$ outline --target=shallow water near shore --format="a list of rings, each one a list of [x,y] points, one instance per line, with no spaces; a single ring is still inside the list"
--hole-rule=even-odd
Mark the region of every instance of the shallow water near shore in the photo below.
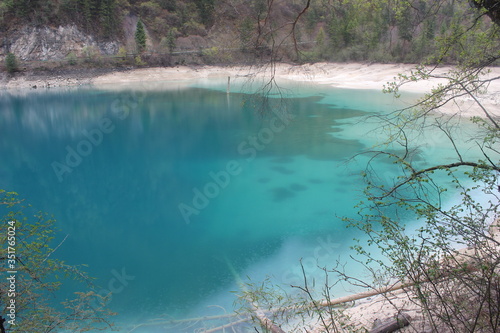
[[[342,90],[308,85],[289,85],[282,96],[266,99],[247,93],[248,85],[235,83],[227,95],[224,81],[199,81],[177,88],[171,83],[123,86],[118,89],[78,88],[16,93],[3,92],[0,96],[0,128],[2,133],[0,149],[0,188],[17,192],[37,209],[53,214],[57,220],[61,238],[70,235],[56,253],[69,264],[88,264],[89,275],[96,277],[102,294],[113,293],[109,307],[120,314],[115,320],[128,333],[133,326],[157,318],[169,319],[223,314],[231,311],[238,279],[260,281],[269,275],[275,283],[301,284],[300,258],[311,276],[317,273],[316,264],[327,265],[342,257],[347,260],[358,231],[346,227],[339,217],[356,215],[355,205],[361,198],[363,185],[360,175],[366,161],[346,163],[349,158],[378,142],[380,133],[365,134],[375,126],[363,117],[379,112],[389,112],[406,105],[412,99],[398,101],[377,91]],[[429,161],[450,147],[441,144],[438,134],[429,133],[421,156]],[[152,325],[138,328],[134,332],[164,332],[163,328]],[[379,164],[388,179],[392,177],[390,166]],[[171,332],[191,332],[192,328],[177,327]],[[73,286],[68,285],[61,292],[70,294]],[[339,287],[336,296],[350,292]],[[353,275],[363,273],[355,267]]]

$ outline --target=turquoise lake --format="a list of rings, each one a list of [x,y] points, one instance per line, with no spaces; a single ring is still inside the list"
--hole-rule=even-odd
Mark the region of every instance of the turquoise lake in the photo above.
[[[360,175],[366,165],[366,157],[346,164],[347,159],[383,140],[383,133],[367,132],[376,127],[366,116],[392,111],[407,105],[416,95],[397,100],[378,91],[348,90],[286,82],[283,96],[273,95],[268,100],[255,96],[246,84],[236,82],[227,95],[224,81],[167,82],[95,88],[88,87],[42,90],[0,91],[0,188],[17,192],[37,209],[55,215],[61,239],[69,236],[55,254],[70,264],[89,264],[88,273],[96,278],[100,293],[112,292],[110,308],[120,314],[113,320],[127,331],[154,318],[183,318],[231,312],[237,286],[235,272],[244,280],[260,281],[270,275],[276,283],[300,284],[302,278],[299,263],[301,257],[309,275],[320,274],[317,263],[327,265],[341,259],[347,260],[358,231],[346,228],[340,217],[356,215],[355,204],[361,200],[363,185]],[[429,132],[421,153],[423,161],[442,155],[449,147],[440,144],[442,138]],[[150,324],[132,332],[192,332],[193,328],[178,327],[172,330]],[[394,177],[389,166],[379,165],[388,181]],[[61,293],[73,292],[68,284]],[[338,289],[338,295],[349,292]]]

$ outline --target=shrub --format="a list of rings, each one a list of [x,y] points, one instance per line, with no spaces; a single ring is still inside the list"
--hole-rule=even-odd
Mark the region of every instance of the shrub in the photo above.
[[[220,62],[219,55],[220,55],[220,51],[218,47],[212,47],[210,48],[204,49],[202,50],[202,54],[205,59],[206,63],[210,64],[218,62]]]
[[[176,28],[171,28],[173,29],[170,29],[167,35],[161,39],[160,46],[161,50],[166,50],[170,53],[171,53],[175,50],[176,46],[176,34],[178,33]]]
[[[160,15],[160,14],[162,10],[161,6],[157,3],[152,1],[148,1],[143,3],[139,5],[140,13],[141,17],[154,17]]]
[[[192,35],[205,36],[207,35],[207,31],[204,25],[197,22],[193,20],[190,20],[184,24],[183,27],[183,33],[187,35]]]
[[[142,59],[140,55],[137,55],[135,58],[135,62],[136,66],[143,66],[147,64],[142,60]]]
[[[85,46],[84,48],[83,46],[82,52],[85,58],[85,62],[91,63],[91,62],[95,63],[99,62],[100,58],[100,51],[97,47],[93,46]]]
[[[77,58],[75,53],[74,52],[70,52],[66,57],[66,59],[68,62],[68,64],[73,66],[77,64]]]
[[[16,58],[14,54],[12,53],[8,53],[5,58],[5,66],[8,73],[13,73],[17,71],[18,71],[18,63]]]

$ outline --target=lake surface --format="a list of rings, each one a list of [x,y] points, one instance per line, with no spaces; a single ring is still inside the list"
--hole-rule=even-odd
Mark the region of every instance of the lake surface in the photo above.
[[[0,188],[17,192],[37,209],[53,214],[61,231],[60,238],[69,235],[56,254],[70,264],[88,264],[88,274],[97,278],[101,293],[113,292],[109,306],[120,314],[115,320],[128,332],[131,326],[156,318],[178,318],[220,314],[231,311],[238,278],[259,281],[270,275],[276,283],[301,284],[300,257],[311,276],[317,273],[316,263],[327,265],[340,258],[347,260],[356,230],[346,228],[340,217],[355,215],[353,206],[361,199],[363,184],[360,177],[366,159],[346,164],[346,160],[381,140],[380,133],[365,134],[375,126],[365,119],[366,115],[394,110],[408,103],[374,91],[346,90],[285,83],[284,96],[274,95],[268,100],[254,96],[247,85],[235,83],[228,95],[223,81],[199,81],[181,84],[168,82],[104,88],[80,88],[0,92]],[[429,144],[422,154],[429,159],[445,147],[429,134]],[[147,326],[133,332],[165,332],[156,326]],[[388,179],[393,177],[390,167],[381,165]],[[176,328],[178,332],[194,329]],[[339,289],[337,295],[348,292]],[[69,285],[63,292],[71,292]]]

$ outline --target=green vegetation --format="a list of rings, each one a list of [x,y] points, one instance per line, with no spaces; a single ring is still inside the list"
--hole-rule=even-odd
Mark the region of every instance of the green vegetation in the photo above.
[[[138,20],[136,27],[135,36],[135,40],[138,53],[143,53],[146,48],[146,43],[147,39],[145,31],[143,24],[141,20]]]
[[[13,192],[6,192],[0,189],[0,211],[6,214],[1,218],[0,231],[0,256],[3,262],[1,269],[2,275],[12,278],[0,280],[2,311],[1,317],[7,321],[0,323],[0,327],[4,333],[4,327],[15,327],[15,332],[37,332],[44,333],[62,331],[80,332],[100,330],[109,331],[112,327],[107,318],[113,314],[105,308],[108,299],[99,295],[92,291],[92,279],[83,271],[81,266],[71,266],[61,260],[57,259],[57,249],[63,243],[64,239],[56,240],[56,233],[54,227],[55,221],[45,214],[40,212],[34,212],[32,208],[24,205],[22,200]],[[57,306],[55,296],[63,281],[75,280],[84,291],[75,293],[72,299],[66,299]]]
[[[163,38],[161,44],[165,45],[164,46],[168,51],[170,53],[174,52],[174,51],[176,47],[176,34],[177,30],[174,28],[170,30],[169,31],[166,37]]]
[[[139,67],[147,65],[146,64],[142,59],[140,55],[138,55],[134,58],[135,64],[135,65]]]
[[[3,20],[0,20],[0,29],[7,30],[12,27],[26,24],[38,26],[45,25],[53,25],[76,24],[82,28],[87,32],[93,34],[106,38],[114,38],[120,29],[120,20],[122,16],[115,0],[73,0],[57,1],[53,0],[43,1],[17,0],[1,0],[0,6],[3,10]]]
[[[210,26],[213,24],[214,18],[215,4],[215,0],[195,0],[195,3],[198,9],[199,15],[202,23],[206,26]]]
[[[68,62],[68,64],[73,66],[77,64],[77,57],[75,53],[74,52],[70,52],[66,57],[66,59]]]
[[[133,36],[127,36],[125,30],[129,19],[141,18],[142,26],[147,29],[151,51],[172,53],[175,48],[181,46],[178,42],[179,37],[197,36],[205,39],[207,48],[218,47],[234,54],[226,59],[237,59],[241,61],[268,61],[271,53],[277,61],[365,61],[385,63],[397,62],[414,63],[436,63],[459,64],[464,61],[463,56],[471,51],[482,52],[482,42],[499,28],[484,16],[475,21],[474,9],[465,1],[439,0],[411,0],[394,3],[384,0],[360,1],[354,0],[338,2],[329,0],[311,1],[297,1],[229,0],[225,1],[201,0],[68,0],[26,1],[0,0],[0,31],[7,32],[25,25],[36,26],[52,26],[73,24],[102,41],[109,40],[119,41],[120,45],[127,45]],[[468,40],[463,40],[446,50],[447,40],[464,38]],[[141,35],[137,49],[143,51],[144,39]],[[189,51],[194,51],[191,43]],[[203,61],[201,53],[198,60]]]
[[[5,58],[5,65],[7,72],[12,74],[18,70],[18,63],[16,58],[14,54],[12,53],[8,53]]]

